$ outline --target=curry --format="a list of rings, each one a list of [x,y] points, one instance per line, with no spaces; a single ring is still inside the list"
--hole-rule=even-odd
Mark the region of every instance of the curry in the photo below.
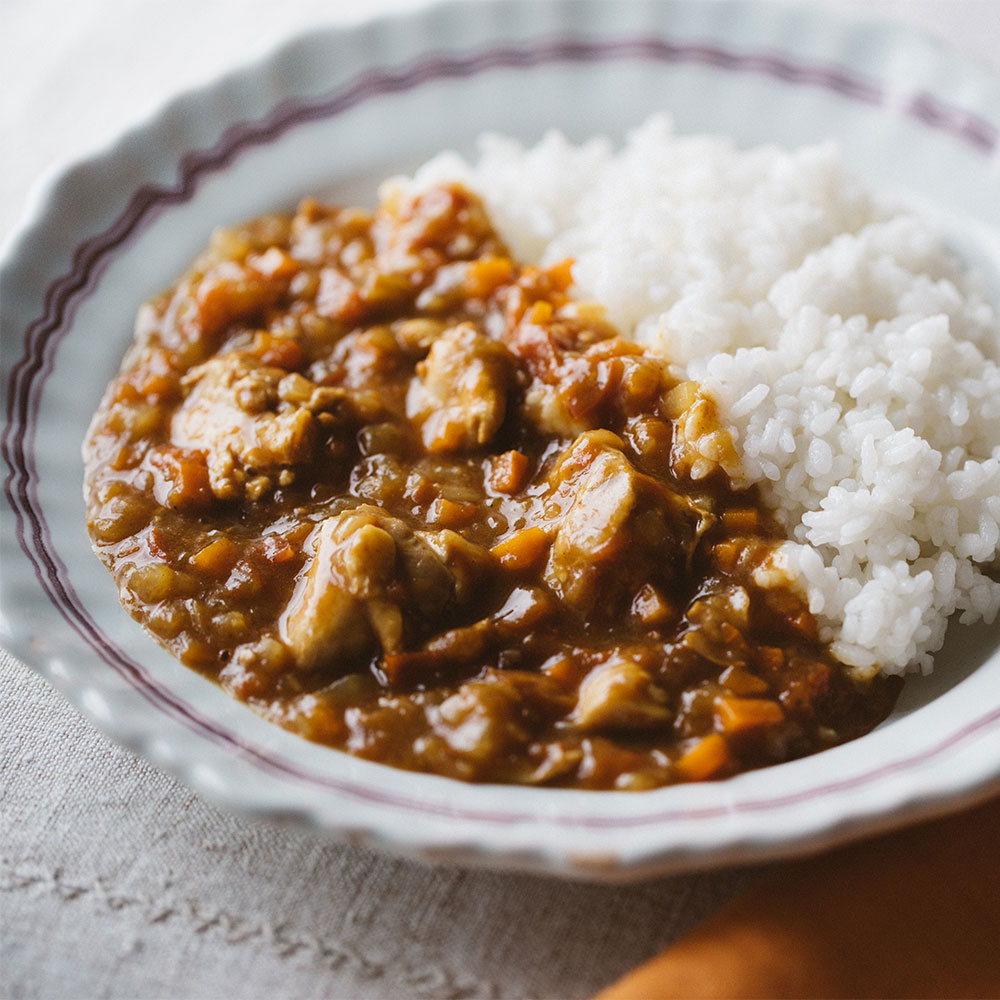
[[[831,656],[805,601],[781,567],[782,531],[753,491],[733,488],[740,461],[710,397],[696,384],[671,378],[668,363],[618,335],[598,305],[571,297],[571,262],[541,269],[514,261],[473,193],[453,185],[386,197],[373,213],[306,200],[292,216],[270,216],[219,233],[182,280],[139,312],[134,344],[95,417],[85,448],[88,523],[94,546],[115,577],[124,607],[175,655],[268,719],[308,738],[374,761],[465,780],[602,789],[639,789],[720,777],[812,753],[867,732],[890,712],[897,681],[857,678]]]

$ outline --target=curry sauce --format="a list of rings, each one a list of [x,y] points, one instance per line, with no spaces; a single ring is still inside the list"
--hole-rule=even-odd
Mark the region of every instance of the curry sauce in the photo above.
[[[386,197],[374,213],[305,201],[293,216],[268,216],[220,233],[177,285],[141,309],[133,346],[97,412],[85,448],[89,528],[95,548],[114,575],[124,606],[173,653],[265,717],[308,738],[385,764],[467,780],[630,790],[714,778],[808,754],[864,733],[888,714],[897,681],[855,677],[831,656],[805,601],[781,567],[781,530],[753,491],[733,488],[740,460],[709,396],[693,383],[674,380],[665,361],[618,335],[598,305],[571,297],[571,262],[541,269],[514,261],[473,193],[453,185]]]

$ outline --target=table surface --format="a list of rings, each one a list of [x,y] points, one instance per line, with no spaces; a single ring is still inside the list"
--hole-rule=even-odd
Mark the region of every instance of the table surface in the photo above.
[[[107,740],[35,674],[0,650],[0,998],[237,997],[585,997],[658,951],[753,879],[754,871],[732,869],[609,887],[517,875],[422,865],[336,844],[315,833],[263,825],[218,811],[171,778]],[[243,0],[239,22],[230,0],[0,0],[0,61],[7,85],[0,89],[0,126],[8,137],[0,179],[0,239],[14,226],[33,181],[52,164],[95,148],[156,108],[165,97],[269,49],[275,41],[313,24],[345,23],[373,13],[414,7],[415,0],[299,0],[283,3]],[[1000,0],[811,0],[850,14],[898,21],[931,32],[966,56],[1000,67]]]

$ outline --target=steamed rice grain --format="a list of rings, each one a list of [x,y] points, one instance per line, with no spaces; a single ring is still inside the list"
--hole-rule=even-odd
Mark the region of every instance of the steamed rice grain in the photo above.
[[[570,256],[578,294],[602,302],[621,331],[668,357],[678,377],[698,379],[714,395],[741,454],[743,483],[757,483],[790,534],[781,557],[800,581],[839,658],[861,672],[930,670],[952,614],[964,622],[993,621],[1000,610],[1000,583],[995,578],[1000,550],[1000,321],[982,291],[945,250],[937,232],[902,208],[877,197],[847,171],[835,143],[789,151],[768,146],[742,152],[721,137],[676,136],[664,118],[654,118],[632,134],[619,152],[604,138],[574,146],[554,132],[528,150],[507,137],[485,136],[475,165],[445,153],[399,184],[420,188],[444,180],[461,181],[481,195],[515,255],[546,265]]]

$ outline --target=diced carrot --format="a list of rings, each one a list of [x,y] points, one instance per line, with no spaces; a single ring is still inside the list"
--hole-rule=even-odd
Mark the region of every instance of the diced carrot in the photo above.
[[[448,527],[460,527],[468,524],[474,519],[478,511],[476,503],[455,501],[443,497],[439,497],[433,501],[428,509],[426,517],[428,523]]]
[[[149,373],[140,386],[141,394],[150,400],[163,399],[173,394],[177,387],[177,380],[167,375],[155,373]]]
[[[381,669],[388,685],[410,684],[447,664],[445,658],[431,652],[418,650],[412,652],[386,653],[382,660]]]
[[[227,578],[240,555],[239,547],[231,540],[225,537],[218,537],[191,556],[190,561],[193,566],[202,571],[220,579]]]
[[[718,774],[730,761],[730,751],[725,737],[718,733],[711,733],[703,738],[676,761],[676,767],[683,777],[692,781],[705,780]]]
[[[167,506],[179,509],[202,510],[210,506],[213,500],[205,457],[202,452],[170,447],[166,447],[152,453],[150,460],[157,475],[154,484],[154,493],[159,501]]]
[[[739,732],[779,723],[784,719],[784,712],[777,702],[762,698],[720,697],[715,700],[715,716],[717,724],[723,732]]]
[[[264,364],[292,371],[301,367],[305,359],[304,352],[299,343],[289,338],[277,336],[266,331],[261,331],[256,334],[251,352]]]
[[[741,552],[741,547],[735,543],[726,541],[718,543],[713,547],[712,552],[719,569],[725,572],[732,572],[738,564]]]
[[[758,510],[751,508],[734,508],[723,512],[722,518],[723,526],[728,532],[735,534],[744,534],[754,532],[758,530],[760,523]]]
[[[513,265],[509,258],[503,257],[481,257],[470,265],[465,284],[470,296],[478,298],[485,298],[502,285],[509,282],[513,275]]]
[[[735,665],[726,669],[720,677],[720,682],[736,695],[746,695],[761,694],[767,691],[769,686],[766,681],[741,667]]]
[[[785,661],[785,655],[783,650],[779,647],[763,646],[757,647],[757,657],[760,662],[766,669],[773,670],[777,670],[781,668]]]
[[[554,287],[560,291],[564,291],[572,285],[573,281],[572,269],[574,264],[573,258],[565,258],[565,259],[546,269],[546,271]]]
[[[536,526],[526,528],[511,535],[493,547],[491,551],[504,569],[515,571],[529,569],[537,565],[546,554],[549,544],[549,535],[542,529]]]
[[[536,325],[543,325],[550,321],[552,317],[553,309],[551,303],[544,301],[537,301],[532,305],[529,317],[529,322]]]
[[[114,402],[121,403],[131,403],[138,402],[142,397],[140,390],[131,382],[131,374],[118,379],[115,385],[114,397]]]
[[[161,527],[152,526],[146,534],[144,539],[147,550],[154,558],[163,561],[167,561],[169,548],[167,541],[168,535]]]
[[[467,662],[481,657],[491,639],[493,633],[491,624],[485,621],[481,621],[473,625],[451,629],[437,636],[427,644],[427,652],[439,657],[445,662]]]
[[[415,505],[430,505],[438,495],[436,485],[430,480],[414,473],[408,477],[405,490],[405,498]]]
[[[487,486],[495,492],[511,495],[517,492],[524,484],[527,477],[529,464],[528,457],[518,450],[510,450],[490,458],[486,475]]]

